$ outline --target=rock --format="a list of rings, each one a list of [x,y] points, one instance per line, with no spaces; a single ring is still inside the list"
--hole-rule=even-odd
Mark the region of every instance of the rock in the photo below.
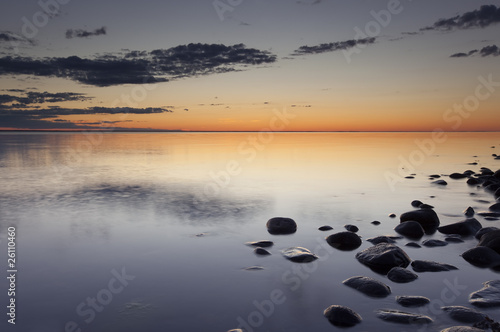
[[[326,231],[333,230],[333,227],[326,225],[324,226],[322,226],[318,228],[320,231]]]
[[[440,309],[448,313],[451,318],[457,321],[464,323],[474,323],[479,322],[485,319],[486,315],[474,309],[469,308],[462,306],[445,306]]]
[[[420,224],[419,222],[410,220],[401,223],[394,228],[395,231],[400,234],[411,238],[420,238],[425,234],[424,230]]]
[[[295,221],[294,220],[290,218],[280,217],[276,217],[269,219],[266,225],[269,233],[274,235],[285,234],[290,234],[295,233],[297,229],[297,225]]]
[[[435,272],[444,271],[457,270],[458,268],[452,265],[437,262],[425,260],[416,260],[411,263],[412,268],[416,272]]]
[[[458,234],[464,236],[470,236],[476,234],[482,227],[481,223],[477,219],[473,218],[470,218],[465,220],[451,224],[439,227],[438,231],[444,234]]]
[[[385,243],[380,243],[371,247],[367,248],[356,254],[356,259],[361,263],[371,268],[376,271],[380,271],[382,273],[386,273],[394,267],[407,267],[411,261],[407,254],[399,247],[393,244]]]
[[[418,207],[423,204],[420,200],[413,200],[411,203],[412,206],[414,207]]]
[[[500,254],[500,230],[495,230],[488,232],[481,237],[478,246],[483,246],[488,247]]]
[[[492,280],[483,283],[484,287],[477,291],[470,294],[469,298],[469,302],[479,307],[491,307],[500,306],[500,280]]]
[[[492,193],[496,196],[496,191],[497,193],[500,189],[500,184],[496,183],[489,183],[485,188],[485,190]],[[485,183],[486,185],[486,182]]]
[[[499,198],[500,196],[500,189],[497,189],[494,193],[495,198]]]
[[[226,332],[245,332],[241,329],[233,329],[228,331]]]
[[[495,227],[483,227],[485,228],[481,228],[475,235],[475,238],[478,240],[480,240],[483,235],[489,232],[496,230],[500,230],[499,228]]]
[[[438,217],[435,211],[431,209],[421,209],[419,210],[411,211],[403,213],[400,217],[400,222],[411,221],[416,221],[421,224],[424,229],[433,227],[438,227],[440,222]]]
[[[254,249],[254,253],[258,255],[271,255],[271,253],[265,249],[260,247],[258,247]]]
[[[312,253],[307,249],[302,247],[292,247],[282,251],[283,255],[288,259],[294,262],[304,263],[313,261],[317,259],[318,257]]]
[[[450,235],[446,237],[445,236],[445,241],[451,243],[463,243],[464,241],[465,240],[461,239],[459,235],[458,236],[454,236]]]
[[[475,178],[469,178],[466,183],[469,185],[478,185],[482,183],[483,182],[479,179]]]
[[[468,176],[462,173],[453,173],[448,176],[452,179],[462,179],[467,177]]]
[[[408,243],[404,246],[416,248],[421,248],[421,245],[415,242],[410,242]]]
[[[270,247],[274,245],[275,244],[271,241],[264,240],[260,241],[248,242],[245,244],[252,246],[265,248],[266,247]]]
[[[405,307],[419,307],[427,304],[430,303],[430,299],[426,297],[420,296],[397,296],[396,299],[397,303]]]
[[[342,282],[342,283],[363,293],[368,296],[380,298],[387,297],[391,292],[390,287],[383,283],[375,279],[368,277],[359,276],[355,276],[347,279]]]
[[[481,216],[486,217],[496,218],[500,217],[500,213],[496,212],[478,212],[477,214]]]
[[[399,283],[405,283],[410,282],[418,278],[418,275],[412,272],[411,271],[401,267],[393,267],[388,273],[387,275],[388,279],[394,282]]]
[[[380,221],[372,221],[371,224],[376,225],[380,225],[381,224]]]
[[[448,183],[444,180],[438,180],[431,182],[432,184],[446,186]]]
[[[485,332],[483,331],[485,330],[472,327],[466,326],[453,326],[455,327],[450,327],[442,330],[439,332]]]
[[[356,233],[357,231],[358,233],[359,229],[358,227],[354,225],[348,224],[349,225],[345,225],[344,227],[347,231]]]
[[[500,255],[492,249],[487,247],[479,246],[468,250],[461,255],[466,261],[475,266],[484,268],[489,267],[494,267],[500,265]]]
[[[466,210],[463,211],[463,213],[467,218],[471,218],[473,217],[475,212],[473,208],[469,206]]]
[[[409,324],[428,324],[434,322],[431,318],[427,316],[399,311],[397,310],[382,309],[376,311],[376,316],[381,319],[392,322],[396,323]]]
[[[391,238],[393,237],[385,236],[378,236],[376,237],[370,238],[365,241],[367,241],[373,244],[386,243],[396,243],[395,239]]]
[[[389,215],[390,218],[395,218],[396,216],[396,214],[392,213],[390,214]]]
[[[347,231],[341,232],[333,234],[327,237],[326,240],[330,246],[340,250],[352,250],[356,249],[361,245],[362,241],[360,237],[357,234]]]
[[[419,208],[422,209],[432,209],[435,207],[433,206],[428,204],[422,203],[424,204],[421,204]]]
[[[250,271],[255,271],[264,270],[265,268],[261,266],[253,266],[249,267],[243,269],[245,270]]]
[[[404,178],[409,179],[413,179],[416,177],[412,176],[407,176]]]
[[[499,212],[500,212],[500,203],[496,203],[492,205],[489,208],[490,211]]]
[[[331,323],[336,326],[345,327],[350,327],[356,325],[362,321],[362,317],[351,309],[347,307],[338,305],[332,305],[324,310],[324,315],[329,321]]]
[[[442,176],[437,174],[433,174],[428,176],[431,178],[439,178]]]
[[[448,245],[448,242],[440,240],[434,239],[429,239],[424,241],[423,240],[422,245],[423,245],[427,247],[435,247],[444,246]]]

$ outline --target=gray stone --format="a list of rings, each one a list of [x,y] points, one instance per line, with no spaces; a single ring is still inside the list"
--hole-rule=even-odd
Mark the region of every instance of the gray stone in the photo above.
[[[388,273],[387,275],[388,279],[394,282],[399,283],[405,283],[410,282],[418,278],[418,275],[407,269],[400,267],[393,267]]]
[[[392,322],[396,323],[409,324],[428,324],[434,321],[428,316],[411,313],[399,311],[399,310],[382,309],[376,311],[376,316],[381,319]]]
[[[484,268],[489,267],[494,267],[500,265],[500,256],[497,252],[490,248],[482,246],[479,246],[468,250],[461,255],[466,261],[475,266]]]
[[[365,241],[367,241],[373,244],[386,243],[396,243],[394,237],[388,236],[378,236],[376,237],[370,238]]]
[[[434,210],[430,209],[421,209],[419,210],[411,211],[403,213],[400,217],[400,222],[410,221],[416,221],[421,224],[424,229],[431,227],[438,227],[440,222],[439,218]]]
[[[280,217],[276,217],[269,219],[266,225],[269,233],[274,235],[283,234],[290,234],[295,233],[297,229],[297,225],[295,221],[294,220],[290,218]]]
[[[495,227],[483,227],[485,228],[481,228],[475,235],[475,238],[478,240],[480,240],[483,235],[489,232],[496,230],[500,230],[499,228]]]
[[[380,221],[372,221],[371,224],[376,225],[380,225],[381,224]]]
[[[324,226],[322,226],[318,228],[320,231],[328,231],[333,229],[333,227],[326,225]]]
[[[429,303],[430,303],[430,299],[426,297],[420,296],[397,296],[396,299],[397,303],[405,307],[418,307],[423,306]]]
[[[353,232],[355,233],[359,231],[359,228],[358,227],[354,225],[348,224],[349,225],[345,225],[344,228],[348,231]]]
[[[431,182],[433,184],[445,186],[448,184],[445,180],[438,180]]]
[[[324,310],[324,315],[329,321],[331,323],[336,326],[345,327],[350,327],[356,325],[362,321],[362,317],[357,313],[348,307],[339,305],[332,305],[328,307],[328,308]]]
[[[429,239],[424,241],[423,240],[422,245],[423,245],[427,247],[437,247],[444,246],[448,245],[448,242],[440,240],[434,239]]]
[[[318,257],[307,249],[302,247],[292,247],[282,251],[283,255],[288,259],[294,262],[305,263],[313,261],[317,259]]]
[[[254,249],[254,253],[258,255],[271,255],[271,253],[265,249],[260,247],[258,247]]]
[[[271,241],[263,240],[261,241],[247,242],[246,244],[251,246],[258,247],[263,247],[261,248],[270,247],[274,245],[275,244]]]
[[[475,212],[473,208],[469,206],[466,210],[463,211],[463,214],[468,218],[470,218],[474,216]]]
[[[477,219],[473,218],[470,218],[465,220],[447,225],[439,227],[438,231],[444,234],[458,234],[464,236],[470,236],[476,234],[482,227],[481,223]]]
[[[407,237],[414,238],[420,238],[425,234],[424,230],[419,222],[410,220],[401,223],[394,228],[394,230],[398,233]]]
[[[347,251],[357,249],[362,243],[361,238],[356,234],[352,232],[347,231],[341,232],[330,235],[326,239],[329,245],[337,249]]]
[[[489,210],[496,212],[500,212],[500,203],[496,203],[492,205],[489,208]]]
[[[464,241],[459,235],[453,236],[453,234],[448,235],[450,236],[445,237],[445,241],[451,243],[463,243]]]
[[[500,230],[495,230],[488,232],[481,236],[478,246],[483,246],[488,247],[500,254]]]
[[[479,322],[485,319],[486,315],[474,309],[469,308],[462,306],[445,306],[440,309],[448,313],[451,318],[457,321],[464,323],[474,323]]]
[[[368,296],[380,298],[387,297],[391,292],[390,287],[383,283],[375,279],[368,277],[359,276],[355,276],[347,279],[342,282],[342,283],[363,293]]]
[[[412,268],[416,272],[437,272],[444,271],[457,270],[458,268],[452,265],[437,262],[425,260],[416,260],[411,263]]]
[[[404,246],[416,248],[421,248],[421,245],[415,242],[409,242]]]
[[[442,330],[439,332],[485,332],[483,331],[485,330],[472,327],[466,326],[453,326],[455,327],[450,327]]]
[[[483,283],[484,287],[477,291],[470,294],[469,299],[470,303],[479,307],[493,307],[500,306],[500,280],[492,280]]]
[[[387,273],[392,267],[407,267],[411,261],[407,254],[399,247],[393,244],[384,243],[380,243],[371,247],[367,248],[356,254],[356,258],[361,263],[373,269],[378,272]]]
[[[424,204],[419,200],[415,200],[411,202],[411,205],[414,207],[420,207],[420,205]]]

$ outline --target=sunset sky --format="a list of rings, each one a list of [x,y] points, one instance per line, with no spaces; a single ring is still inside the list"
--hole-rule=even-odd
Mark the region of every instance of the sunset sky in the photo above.
[[[329,0],[147,0],[143,1],[49,0],[8,0],[0,3],[0,129],[117,130],[254,131],[267,130],[277,111],[294,117],[281,131],[431,131],[439,128],[448,131],[500,131],[500,8],[498,1],[430,0],[369,0],[351,1]]]

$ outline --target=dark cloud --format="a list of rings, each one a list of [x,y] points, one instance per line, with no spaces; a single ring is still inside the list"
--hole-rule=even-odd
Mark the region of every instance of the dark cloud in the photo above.
[[[109,54],[88,59],[72,56],[64,58],[48,58],[38,59],[26,57],[6,57],[0,58],[0,75],[17,75],[21,74],[48,77],[64,77],[82,83],[95,86],[107,86],[127,84],[142,84],[164,82],[174,79],[242,70],[249,66],[275,62],[277,57],[269,52],[246,47],[242,44],[227,46],[220,44],[189,44],[166,49],[159,49],[149,52],[137,51],[115,54]]]
[[[86,38],[94,36],[105,35],[107,34],[107,28],[103,26],[101,28],[90,31],[79,29],[68,29],[65,34],[67,39],[78,38]]]
[[[444,18],[437,21],[432,25],[419,30],[423,31],[433,30],[448,31],[459,29],[484,28],[495,24],[500,23],[500,8],[493,5],[482,5],[479,10],[472,11],[450,18]]]
[[[11,89],[7,91],[14,92],[23,92],[24,94],[20,96],[7,95],[5,94],[0,95],[0,104],[4,104],[12,102],[17,102],[26,105],[32,104],[55,103],[69,101],[85,101],[93,98],[92,97],[88,97],[83,94],[79,93],[74,93],[64,92],[60,93],[38,92],[24,92],[24,90],[16,89]]]
[[[466,53],[462,52],[453,54],[449,57],[456,58],[469,57],[478,54],[482,56],[482,57],[493,56],[500,56],[500,49],[498,46],[494,45],[484,46],[481,50],[472,50]]]
[[[295,50],[291,55],[295,56],[302,55],[323,53],[327,52],[331,52],[350,49],[359,46],[357,45],[362,45],[373,44],[377,39],[373,37],[371,38],[367,38],[355,40],[339,41],[341,42],[324,43],[319,45],[313,46],[302,46]]]
[[[0,31],[0,47],[4,48],[9,50],[16,49],[19,47],[26,47],[36,45],[35,41],[14,33],[10,31]]]

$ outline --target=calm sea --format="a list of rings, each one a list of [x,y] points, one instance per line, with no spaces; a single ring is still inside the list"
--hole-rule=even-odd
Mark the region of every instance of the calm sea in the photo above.
[[[362,315],[364,321],[351,331],[435,331],[461,323],[454,322],[438,308],[443,305],[467,305],[469,293],[481,288],[481,282],[500,278],[498,274],[488,269],[477,269],[458,256],[478,242],[473,239],[444,247],[415,249],[406,247],[407,239],[397,240],[412,259],[430,259],[458,266],[458,271],[419,274],[417,281],[406,284],[396,284],[356,262],[355,253],[371,245],[365,241],[359,249],[349,252],[326,249],[325,237],[349,224],[357,225],[362,239],[384,234],[393,235],[398,219],[388,218],[391,213],[399,214],[413,209],[409,203],[416,198],[434,206],[443,224],[463,220],[462,211],[471,205],[476,211],[485,210],[494,202],[492,195],[461,180],[446,179],[448,187],[430,184],[429,174],[447,174],[486,167],[499,170],[500,164],[491,154],[500,154],[500,133],[342,133],[1,133],[0,138],[0,274],[7,275],[7,228],[16,227],[16,325],[7,324],[9,284],[4,276],[0,281],[0,330],[33,332],[58,331],[225,331],[241,326],[249,331],[336,331],[321,313],[331,304],[347,305]],[[376,318],[373,311],[380,308],[397,309],[429,315],[436,321],[426,329],[384,322]],[[387,283],[393,294],[383,299],[370,298],[342,284],[343,280],[356,275],[370,276]],[[291,217],[298,223],[298,231],[293,235],[277,236],[267,233],[266,220],[276,216]],[[286,260],[279,251],[292,246],[302,246],[320,254],[322,259],[314,263],[298,264]],[[422,295],[431,298],[431,304],[421,309],[402,308],[394,301],[396,295]],[[272,240],[271,256],[257,257],[245,241]],[[498,309],[483,310],[494,319],[500,320]],[[318,227],[324,225],[335,227],[332,232],[319,232]],[[499,223],[478,217],[484,227]],[[436,233],[423,238],[444,239],[442,234]],[[262,266],[262,270],[244,270],[252,266]],[[382,222],[378,227],[370,223],[375,220]],[[459,285],[449,292],[450,285]]]

